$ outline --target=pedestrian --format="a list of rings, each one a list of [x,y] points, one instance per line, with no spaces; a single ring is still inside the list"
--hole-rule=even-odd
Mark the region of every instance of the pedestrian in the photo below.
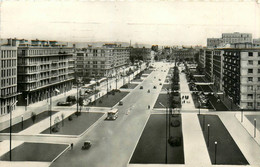
[[[71,151],[73,148],[73,143],[71,143]]]
[[[148,105],[148,109],[150,109],[150,105]]]

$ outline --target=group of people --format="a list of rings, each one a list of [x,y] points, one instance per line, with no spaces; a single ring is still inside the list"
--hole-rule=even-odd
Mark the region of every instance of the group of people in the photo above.
[[[184,102],[190,103],[189,96],[190,95],[184,95],[186,96],[182,96],[182,103],[186,103]]]

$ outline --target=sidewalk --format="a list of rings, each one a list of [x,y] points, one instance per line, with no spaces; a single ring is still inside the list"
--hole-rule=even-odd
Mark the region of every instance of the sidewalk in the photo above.
[[[197,114],[192,114],[184,113],[183,115],[182,113],[182,118],[183,126],[182,124],[183,134],[184,145],[185,159],[185,165],[204,166],[210,166],[211,164],[210,158],[208,153],[206,144],[203,135],[198,119]]]
[[[260,148],[258,144],[256,142],[244,128],[240,123],[235,117],[234,113],[229,113],[231,114],[225,113],[219,113],[218,115],[234,140],[251,166],[259,167],[260,165]]]
[[[186,96],[190,97],[188,99],[189,103],[188,104],[186,99],[185,98],[185,103],[182,103],[182,109],[185,110],[195,110],[195,107],[191,93],[189,89],[188,83],[186,77],[187,76],[183,73],[181,73],[179,74],[180,78],[180,97],[182,98],[184,95],[184,97]],[[179,70],[181,71],[181,69],[179,66]],[[184,101],[184,99],[181,99],[182,100],[180,101]]]

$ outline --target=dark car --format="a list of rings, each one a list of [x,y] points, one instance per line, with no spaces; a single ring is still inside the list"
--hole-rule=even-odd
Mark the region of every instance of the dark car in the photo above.
[[[58,101],[57,106],[70,106],[74,103],[70,102],[59,102]]]
[[[152,87],[155,89],[156,89],[156,86]]]
[[[121,101],[120,100],[119,105],[123,105],[123,102]]]
[[[91,142],[90,141],[86,141],[83,143],[82,150],[88,150],[91,146]]]
[[[162,83],[158,84],[161,85],[162,85]]]
[[[143,89],[143,86],[140,86],[140,89]]]

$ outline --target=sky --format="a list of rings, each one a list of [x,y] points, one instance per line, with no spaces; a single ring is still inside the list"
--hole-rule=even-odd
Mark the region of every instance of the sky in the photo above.
[[[253,34],[253,38],[260,38],[260,5],[253,0],[243,1],[238,0],[234,1],[214,0],[208,1],[195,0],[147,1],[142,0],[136,1],[125,0],[123,1],[99,1],[95,0],[91,1],[69,0],[18,0],[14,1],[6,0],[1,0],[0,32],[1,38],[18,38],[52,40],[78,42],[96,42],[100,41],[119,42],[128,42],[131,40],[132,44],[139,43],[147,44],[172,45],[206,45],[206,38],[221,38],[221,33],[244,32]]]

